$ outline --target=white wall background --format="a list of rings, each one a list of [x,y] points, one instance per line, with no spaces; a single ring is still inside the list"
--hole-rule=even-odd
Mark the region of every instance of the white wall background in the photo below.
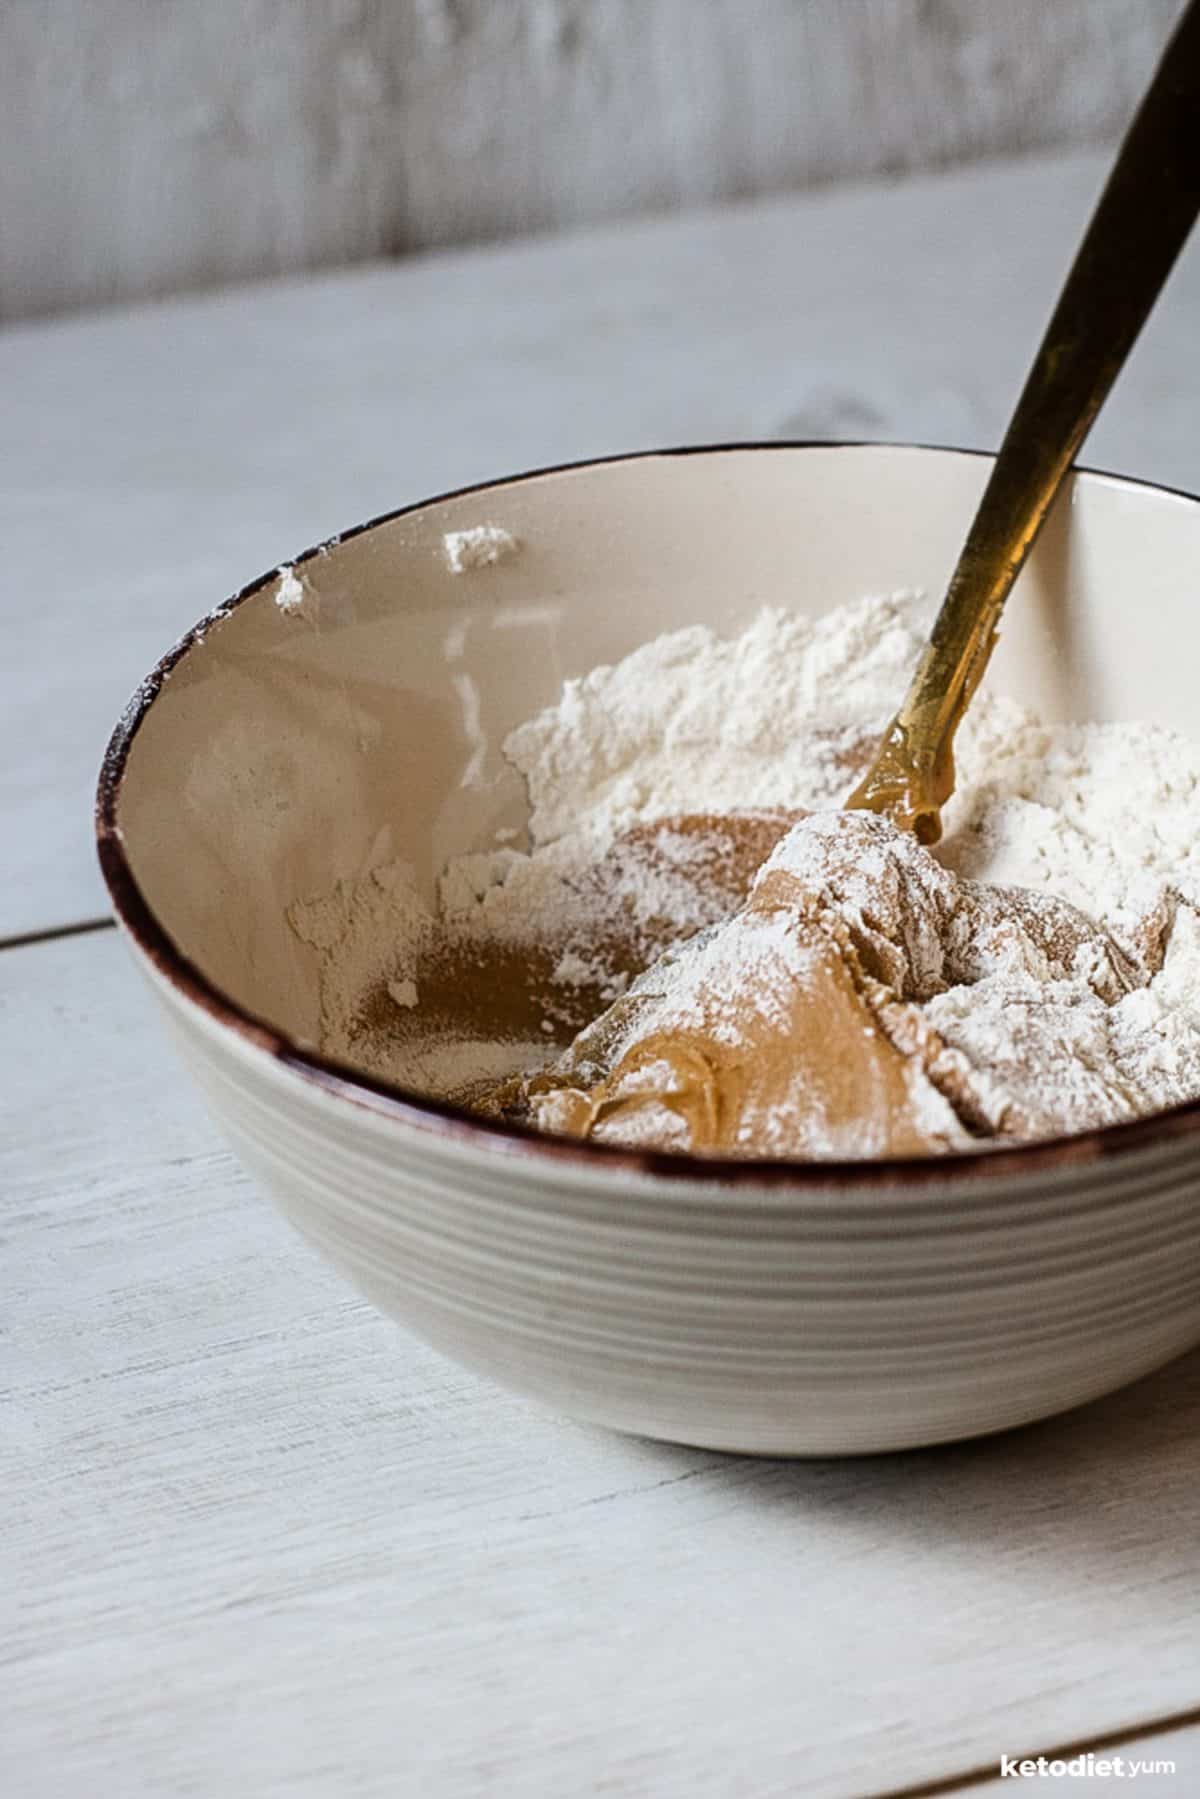
[[[1056,144],[1108,141],[1120,133],[1181,0],[0,0],[0,319],[572,223]]]

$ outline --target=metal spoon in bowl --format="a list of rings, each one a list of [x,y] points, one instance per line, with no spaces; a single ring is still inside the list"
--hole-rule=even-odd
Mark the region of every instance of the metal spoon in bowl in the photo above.
[[[1200,209],[1200,0],[1189,1],[1123,143],[1024,386],[929,639],[902,705],[883,736],[871,767],[845,804],[882,813],[929,845],[941,836],[940,810],[954,791],[953,739],[994,649],[1002,608],[1052,506],[1056,493],[1137,338]]]

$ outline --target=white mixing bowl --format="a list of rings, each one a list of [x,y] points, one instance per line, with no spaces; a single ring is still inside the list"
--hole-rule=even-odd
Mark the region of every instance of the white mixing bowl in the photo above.
[[[431,880],[442,862],[523,816],[517,777],[480,790],[459,779],[484,734],[491,771],[507,729],[557,697],[563,678],[616,659],[659,632],[697,622],[734,631],[767,601],[814,615],[863,593],[943,586],[989,467],[980,456],[906,447],[773,445],[638,456],[516,478],[409,508],[297,559],[306,606],[284,613],[272,573],[193,630],[144,683],[108,747],[98,801],[99,852],[117,914],[191,1067],[240,1156],[296,1224],[372,1299],[449,1356],[567,1413],[648,1435],[732,1450],[823,1455],[907,1447],[1017,1425],[1107,1392],[1200,1341],[1200,1104],[1048,1145],[893,1164],[720,1164],[536,1138],[370,1079],[317,1054],[317,964],[284,922],[286,906],[368,866],[384,842]],[[1105,475],[1078,475],[1016,590],[990,681],[1055,718],[1145,718],[1200,735],[1195,692],[1200,616],[1200,502]],[[524,546],[513,559],[455,576],[442,555],[442,533],[486,522],[508,527]],[[479,694],[478,720],[466,720],[455,677],[469,673]]]

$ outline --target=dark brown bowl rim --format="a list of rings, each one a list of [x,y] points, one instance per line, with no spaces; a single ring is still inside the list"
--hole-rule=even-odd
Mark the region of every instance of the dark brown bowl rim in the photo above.
[[[117,821],[121,782],[133,740],[171,671],[212,626],[279,577],[274,567],[231,596],[187,631],[139,685],[112,732],[100,769],[95,806],[96,850],[116,918],[146,958],[179,993],[245,1042],[321,1089],[447,1142],[475,1146],[540,1164],[565,1163],[582,1170],[747,1187],[833,1188],[939,1188],[979,1177],[1039,1176],[1106,1160],[1200,1131],[1200,1099],[1136,1120],[1026,1145],[903,1159],[820,1161],[727,1159],[664,1151],[639,1151],[545,1135],[530,1128],[491,1120],[363,1073],[302,1045],[215,986],[176,944],[147,903],[132,872]],[[990,452],[960,446],[864,440],[770,440],[681,446],[600,456],[543,467],[457,488],[384,513],[306,550],[284,566],[297,567],[332,548],[400,518],[458,498],[488,493],[563,473],[673,457],[802,450],[898,450],[991,459]],[[1200,496],[1174,487],[1078,465],[1072,472],[1200,505]]]

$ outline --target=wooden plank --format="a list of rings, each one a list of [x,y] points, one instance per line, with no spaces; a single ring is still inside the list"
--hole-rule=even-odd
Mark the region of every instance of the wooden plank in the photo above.
[[[470,1793],[861,1796],[986,1768],[1003,1753],[1075,1741],[1195,1708],[1200,1695],[1195,1646],[1200,1354],[1072,1417],[987,1442],[860,1462],[759,1462],[623,1439],[557,1420],[458,1372],[353,1299],[251,1191],[173,1066],[116,935],[100,933],[0,953],[0,1192],[6,1243],[0,1475],[8,1515],[0,1543],[5,1709],[0,1774],[25,1799],[70,1792],[449,1799]]]
[[[0,891],[0,938],[83,919],[104,910],[87,824],[95,766],[117,711],[143,672],[189,623],[255,574],[341,527],[452,485],[560,460],[658,444],[783,436],[895,437],[989,445],[996,437],[1101,174],[1101,161],[1086,156],[986,168],[900,185],[825,193],[315,280],[270,285],[0,335],[0,541],[4,542],[5,642],[0,661],[0,813],[6,820],[6,879]],[[1200,288],[1200,244],[1191,248],[1092,445],[1091,460],[1200,488],[1195,335]]]

